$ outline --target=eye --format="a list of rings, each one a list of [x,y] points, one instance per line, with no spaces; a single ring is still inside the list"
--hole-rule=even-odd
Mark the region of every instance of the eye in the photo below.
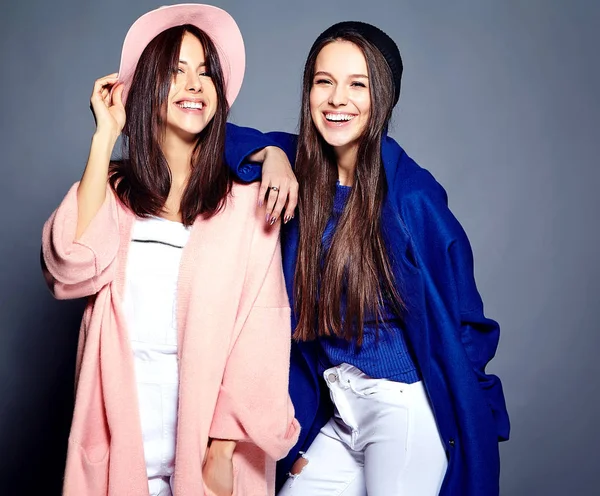
[[[206,71],[199,74],[199,76],[205,77],[209,77],[210,79],[211,75],[208,71]]]
[[[175,75],[176,74],[183,74],[184,72],[184,70],[180,67],[176,68],[174,70]]]
[[[353,87],[357,87],[366,88],[366,85],[363,83],[359,81],[355,81],[351,83],[352,88]]]
[[[315,80],[314,84],[317,85],[327,84],[331,84],[331,81],[327,79],[321,78],[323,79],[319,79]]]

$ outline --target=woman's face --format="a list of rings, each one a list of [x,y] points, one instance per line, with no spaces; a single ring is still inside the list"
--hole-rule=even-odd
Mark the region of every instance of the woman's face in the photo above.
[[[353,43],[346,41],[335,41],[323,47],[317,57],[310,95],[310,107],[312,119],[317,129],[325,141],[335,149],[339,156],[341,152],[358,147],[358,143],[366,127],[370,113],[371,103],[367,65],[365,58],[361,49]]]
[[[205,64],[205,56],[204,49],[200,41],[193,35],[186,32],[182,40],[178,63],[168,96],[167,105],[166,132],[175,134],[187,141],[194,141],[199,133],[206,127],[214,116],[218,105],[216,89]]]

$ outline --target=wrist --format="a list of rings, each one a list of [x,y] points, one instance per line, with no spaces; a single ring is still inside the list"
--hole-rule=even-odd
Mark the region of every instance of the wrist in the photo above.
[[[237,443],[236,441],[229,440],[213,439],[210,446],[209,456],[216,456],[231,459],[235,450]]]
[[[108,147],[112,150],[112,149],[116,143],[120,133],[115,133],[111,131],[105,131],[97,129],[94,133],[92,137],[92,144],[96,144],[100,146]]]
[[[276,146],[268,146],[263,149],[264,155],[264,160],[268,157],[276,156],[280,156],[286,157],[287,161],[287,157],[284,151],[280,148]]]
[[[257,163],[261,164],[264,162],[266,155],[266,148],[263,148],[253,153],[247,157],[247,160],[252,163]]]

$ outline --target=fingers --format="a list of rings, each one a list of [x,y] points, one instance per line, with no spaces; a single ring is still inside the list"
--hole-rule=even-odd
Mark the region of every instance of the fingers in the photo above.
[[[264,204],[265,198],[266,195],[269,190],[270,182],[270,177],[263,174],[260,187],[258,205],[261,206]]]
[[[264,149],[264,158],[262,171],[263,175],[260,191],[259,205],[267,196],[266,214],[267,222],[273,225],[282,215],[285,207],[285,215],[284,222],[289,221],[292,217],[297,204],[298,188],[298,184],[287,155],[280,148],[269,146]]]
[[[116,105],[123,106],[122,97],[124,88],[124,84],[118,83],[113,87],[112,96],[112,103]]]
[[[308,460],[302,456],[301,455],[294,463],[291,470],[291,474],[295,475],[299,475],[307,464],[308,464]]]
[[[286,223],[294,217],[294,213],[297,206],[298,200],[299,187],[298,183],[295,179],[290,185],[287,201],[287,205],[285,209],[284,216],[284,223]]]
[[[114,73],[100,78],[95,81],[94,86],[94,92],[98,92],[99,90],[105,86],[115,84],[118,80],[118,73]]]
[[[279,194],[280,196],[279,186],[269,186],[266,207],[266,221],[271,225],[275,224],[278,218],[279,214],[276,212],[274,210]]]
[[[259,194],[259,205],[265,202],[266,195],[266,222],[273,226],[278,219],[282,218],[285,224],[294,217],[294,213],[298,202],[298,193],[299,187],[297,182],[294,177],[293,181],[289,178],[280,179],[279,185],[274,185],[269,177],[263,178]]]
[[[275,204],[272,213],[272,218],[276,220],[280,218],[283,210],[287,201],[289,192],[289,181],[288,183],[284,183],[279,186],[279,189]]]
[[[101,78],[100,78],[95,81],[92,95],[91,99],[92,101],[97,97],[101,97],[104,101],[108,95],[111,86],[115,84],[118,80],[118,73],[114,73]]]
[[[282,218],[284,223],[288,222],[294,217],[294,213],[298,202],[298,194],[299,188],[298,183],[293,177],[293,180],[287,178],[281,181],[276,196],[274,190],[270,189],[269,196],[274,196],[267,205],[267,213],[270,213],[271,219],[276,219],[271,223],[274,223],[277,219]],[[269,208],[271,203],[273,205],[272,209]]]
[[[123,84],[119,82],[117,72],[98,79],[95,81],[92,95],[90,99],[90,105],[96,124],[96,132],[103,133],[108,133],[114,137],[118,137],[124,126],[126,118],[124,108],[122,101]]]
[[[207,462],[209,454],[210,448],[210,441],[207,447],[204,458],[202,462],[202,468],[204,469],[205,466]]]

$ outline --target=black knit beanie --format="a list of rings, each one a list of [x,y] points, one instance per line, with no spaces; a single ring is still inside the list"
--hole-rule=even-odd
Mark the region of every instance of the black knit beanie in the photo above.
[[[399,98],[401,85],[401,80],[403,69],[403,64],[399,50],[395,42],[384,32],[380,29],[370,24],[358,21],[345,21],[333,25],[320,34],[314,43],[309,53],[309,57],[313,54],[320,42],[328,38],[343,38],[345,34],[357,33],[373,44],[382,54],[391,70],[394,87],[394,99],[393,106],[397,103]]]

